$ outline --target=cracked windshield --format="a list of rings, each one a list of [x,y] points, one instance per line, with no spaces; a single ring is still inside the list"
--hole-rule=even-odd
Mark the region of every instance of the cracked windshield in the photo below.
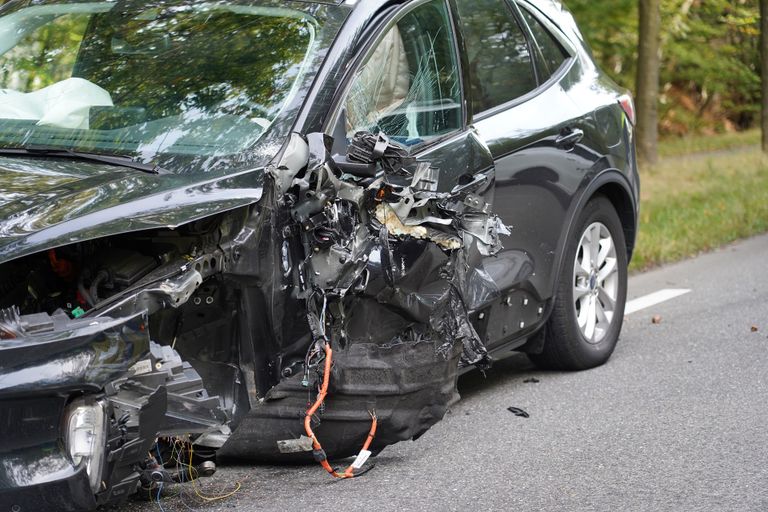
[[[161,163],[176,172],[209,171],[229,156],[242,153],[261,139],[296,91],[313,50],[316,33],[315,21],[294,10],[224,3],[176,2],[130,2],[51,3],[18,8],[0,18],[0,148],[61,149],[131,157],[144,163]]]

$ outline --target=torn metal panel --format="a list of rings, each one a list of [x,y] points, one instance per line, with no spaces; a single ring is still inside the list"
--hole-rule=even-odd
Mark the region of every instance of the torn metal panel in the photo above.
[[[491,212],[490,202],[482,197],[493,177],[487,174],[457,187],[440,183],[440,170],[429,162],[415,162],[384,137],[358,133],[346,159],[331,156],[332,139],[321,133],[306,136],[309,153],[306,168],[293,176],[293,185],[286,193],[278,183],[270,200],[259,205],[270,218],[261,218],[263,254],[272,254],[284,273],[272,274],[265,300],[272,303],[272,327],[283,346],[275,347],[277,359],[285,369],[220,451],[221,456],[267,460],[304,460],[311,445],[300,441],[309,438],[295,418],[323,377],[319,345],[331,343],[335,354],[327,404],[319,425],[312,426],[327,451],[335,456],[350,456],[369,430],[369,411],[375,410],[379,425],[373,444],[374,452],[400,440],[417,437],[440,419],[456,396],[455,383],[459,365],[489,365],[488,354],[471,321],[468,297],[477,302],[477,295],[491,296],[492,291],[481,292],[473,271],[485,255],[498,254],[506,228]],[[275,313],[294,315],[297,299],[301,300],[310,335],[298,346],[292,346]],[[295,348],[304,347],[301,360],[289,355]],[[494,289],[493,280],[486,272],[483,287]],[[240,266],[238,271],[260,273],[259,269]]]
[[[274,181],[275,186],[280,193],[285,193],[293,183],[295,177],[307,164],[309,157],[309,149],[305,140],[299,135],[293,132],[288,143],[284,149],[282,156],[276,165],[272,165],[267,169]]]
[[[457,250],[462,247],[462,243],[460,239],[451,236],[442,232],[424,227],[423,224],[446,224],[450,225],[451,221],[447,219],[438,219],[431,217],[426,217],[419,219],[408,219],[409,225],[404,224],[400,217],[390,205],[383,203],[376,206],[375,214],[378,221],[385,226],[389,234],[398,237],[411,237],[417,239],[430,240],[437,244],[442,248],[448,250]]]
[[[394,287],[394,276],[408,271],[404,265],[399,269],[392,255],[391,243],[398,244],[397,240],[409,238],[432,241],[452,255],[453,265],[446,264],[444,273],[435,282],[465,281],[455,273],[466,273],[467,265],[458,265],[458,260],[465,261],[472,249],[468,234],[475,238],[480,255],[497,254],[501,249],[500,236],[510,233],[497,217],[489,213],[489,205],[478,196],[467,192],[449,194],[437,192],[439,172],[426,162],[420,163],[412,173],[406,168],[402,150],[392,150],[390,159],[384,158],[391,143],[384,137],[375,138],[359,133],[351,145],[350,158],[367,162],[383,161],[375,180],[366,186],[368,212],[360,211],[361,219],[355,239],[357,248],[365,244],[370,253],[356,261],[366,264],[372,257],[388,263],[385,274],[390,274],[391,283]],[[310,157],[308,172],[312,172],[312,164],[324,171],[317,175],[317,187],[321,189],[323,173],[335,175],[334,162],[326,153],[331,144],[327,136],[309,135]],[[455,326],[456,340],[467,340],[474,338],[473,342],[467,341],[468,360],[475,364],[483,358],[477,353],[482,344],[467,321]],[[447,301],[457,318],[466,318],[468,313],[460,297],[462,289],[459,285],[454,292],[459,296]],[[329,288],[330,281],[325,272],[323,282],[314,283],[320,291]],[[308,259],[311,264],[324,249],[315,245]],[[386,230],[386,238],[394,237],[393,241],[383,239],[380,225]],[[333,196],[332,188],[324,194],[329,198]],[[369,156],[360,156],[367,149]],[[440,301],[433,301],[436,310]]]
[[[503,248],[501,240],[501,236],[509,236],[511,232],[498,216],[493,216],[486,214],[470,214],[463,215],[461,227],[462,232],[465,236],[464,244],[472,243],[465,237],[469,236],[476,238],[480,243],[477,244],[479,252],[484,256],[492,256],[498,254]]]

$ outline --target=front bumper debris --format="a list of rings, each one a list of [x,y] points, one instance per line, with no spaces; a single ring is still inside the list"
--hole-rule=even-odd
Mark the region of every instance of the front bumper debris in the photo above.
[[[3,319],[15,321],[19,338],[0,340],[0,413],[0,504],[9,504],[12,510],[57,511],[91,510],[98,505],[119,503],[136,492],[142,475],[140,470],[159,435],[220,432],[229,421],[217,398],[208,395],[198,374],[171,349],[150,342],[147,313],[142,312],[123,318],[96,317],[71,320],[59,315],[27,317],[6,314]],[[99,458],[97,482],[101,482],[96,492],[92,490],[85,464],[75,466],[66,448],[66,404],[75,396],[97,397],[107,404],[107,429],[105,446],[96,447],[95,456]]]

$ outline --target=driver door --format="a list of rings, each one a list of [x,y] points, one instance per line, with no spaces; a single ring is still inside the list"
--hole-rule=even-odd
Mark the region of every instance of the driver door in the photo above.
[[[449,7],[445,0],[435,0],[405,8],[387,24],[375,39],[346,89],[337,111],[334,135],[337,153],[346,154],[346,146],[356,132],[383,133],[407,148],[420,161],[427,161],[440,170],[439,192],[450,192],[460,187],[480,197],[493,208],[495,185],[495,168],[492,153],[473,128],[468,126],[461,60]],[[473,243],[466,258],[470,266],[463,296],[479,334],[489,347],[493,347],[518,330],[517,309],[509,307],[510,291],[527,260],[510,251],[497,256],[483,257]]]

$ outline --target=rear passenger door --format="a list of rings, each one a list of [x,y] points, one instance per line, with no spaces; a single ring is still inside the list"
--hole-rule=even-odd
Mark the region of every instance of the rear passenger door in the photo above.
[[[496,169],[495,210],[512,229],[512,235],[504,241],[505,250],[499,257],[510,263],[495,280],[505,283],[504,288],[529,290],[531,295],[523,299],[523,304],[533,303],[537,309],[553,294],[556,257],[560,240],[568,226],[567,217],[575,195],[590,165],[580,155],[578,148],[582,136],[578,111],[563,86],[569,74],[578,65],[574,50],[568,48],[551,33],[555,26],[542,21],[543,16],[530,7],[522,9],[514,2],[503,0],[454,0],[457,21],[468,66],[467,77],[471,122],[492,153]],[[512,327],[490,338],[514,337],[535,326],[527,322],[513,322]]]

